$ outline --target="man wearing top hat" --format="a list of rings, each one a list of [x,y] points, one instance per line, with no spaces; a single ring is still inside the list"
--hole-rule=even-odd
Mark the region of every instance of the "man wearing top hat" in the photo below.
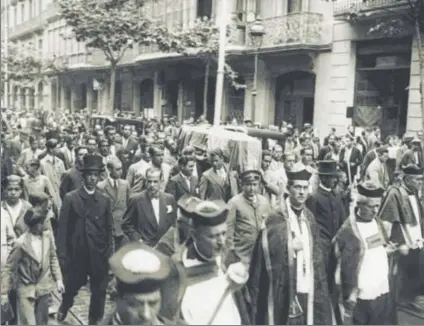
[[[288,196],[285,200],[285,205],[269,214],[259,235],[252,258],[255,263],[250,266],[247,288],[250,295],[248,306],[252,324],[268,325],[328,325],[332,324],[330,300],[324,263],[319,238],[319,230],[312,212],[304,206],[309,194],[311,173],[306,170],[292,172],[287,172],[288,182],[287,188]]]
[[[226,245],[227,254],[226,259],[227,263],[241,262],[247,265],[251,263],[251,255],[263,222],[271,209],[270,203],[265,196],[258,194],[263,179],[261,171],[252,169],[242,172],[240,176],[242,192],[231,199],[228,204],[229,208],[228,219],[228,233]]]
[[[399,245],[402,251],[409,253],[404,257],[400,257],[399,262],[399,271],[400,283],[399,300],[400,304],[419,311],[423,313],[422,309],[416,301],[418,296],[422,294],[424,280],[422,270],[424,263],[423,238],[424,205],[418,194],[422,186],[423,178],[423,168],[420,168],[415,165],[408,165],[402,169],[402,182],[396,184],[389,188],[386,195],[383,200],[379,215],[391,240]]]
[[[172,257],[173,263],[169,279],[162,286],[163,300],[162,315],[171,319],[180,316],[188,325],[234,325],[249,324],[248,314],[239,289],[244,285],[248,278],[247,268],[241,263],[232,264],[228,267],[224,266],[223,257],[227,233],[227,225],[226,221],[228,209],[224,201],[204,201],[198,198],[186,195],[180,199],[179,205],[190,217],[192,225],[187,243],[178,247]]]
[[[91,293],[89,312],[89,324],[93,325],[103,318],[108,280],[108,260],[114,252],[114,224],[110,199],[96,189],[101,173],[105,170],[101,157],[97,155],[85,155],[81,169],[83,181],[82,187],[65,195],[60,213],[57,240],[57,250],[65,281],[65,292],[62,298],[62,302],[58,312],[57,318],[59,322],[63,321],[74,302],[74,299],[80,288],[86,284],[89,276]]]
[[[377,217],[384,191],[378,184],[367,181],[365,183],[358,185],[358,196],[355,209],[337,233],[333,241],[335,254],[337,259],[335,297],[334,306],[338,323],[360,325],[397,324],[397,315],[394,297],[396,289],[394,287],[394,256],[399,249],[392,243]]]
[[[112,256],[109,261],[110,268],[116,279],[116,286],[117,292],[116,307],[112,314],[106,320],[105,325],[172,325],[173,322],[164,318],[159,315],[163,300],[160,289],[162,285],[169,276],[171,268],[171,259],[145,244],[137,242],[125,245]],[[184,324],[180,320],[177,324]]]
[[[317,223],[322,247],[324,260],[328,277],[328,283],[332,285],[333,269],[335,262],[331,254],[332,250],[331,241],[349,214],[346,210],[341,196],[337,195],[334,190],[338,182],[339,171],[337,170],[337,161],[318,161],[318,167],[319,185],[317,190],[313,193],[310,196],[306,202],[306,206],[312,213]]]

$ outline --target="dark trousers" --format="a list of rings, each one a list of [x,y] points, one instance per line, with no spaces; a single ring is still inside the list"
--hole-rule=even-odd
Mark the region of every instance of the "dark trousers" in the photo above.
[[[11,290],[8,296],[11,307],[14,314],[14,318],[7,323],[10,325],[17,325],[17,299],[16,290]]]
[[[353,325],[382,325],[386,324],[387,325],[392,323],[388,319],[392,306],[390,303],[390,294],[383,294],[373,300],[366,300],[358,299],[355,307],[353,313]]]
[[[90,279],[89,284],[91,293],[89,309],[89,320],[90,324],[94,324],[103,318],[105,309],[106,296],[106,292],[108,281],[108,275],[107,271],[104,275],[100,275],[96,274],[90,275]],[[67,279],[65,286],[65,292],[62,296],[62,302],[60,310],[63,313],[67,313],[69,309],[73,306],[74,300],[83,284],[77,280],[73,280],[71,275]]]
[[[115,252],[119,250],[121,247],[127,243],[128,243],[128,240],[125,235],[117,235],[119,236],[115,236]]]

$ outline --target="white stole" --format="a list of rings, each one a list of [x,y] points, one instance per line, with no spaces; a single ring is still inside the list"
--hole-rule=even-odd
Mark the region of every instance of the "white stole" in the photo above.
[[[296,282],[297,293],[309,293],[311,289],[310,290],[311,267],[312,269],[311,262],[310,239],[309,230],[303,211],[302,212],[300,217],[298,218],[294,212],[291,207],[289,198],[287,198],[287,205],[290,224],[291,232],[294,235],[292,239],[288,239],[291,241],[295,238],[299,238],[302,239],[303,245],[303,249],[295,253],[296,259],[296,273],[297,277]]]

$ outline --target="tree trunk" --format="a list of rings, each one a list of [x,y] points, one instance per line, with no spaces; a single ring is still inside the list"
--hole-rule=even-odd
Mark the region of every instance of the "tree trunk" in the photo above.
[[[415,33],[417,40],[417,46],[419,66],[420,77],[420,81],[419,90],[420,94],[421,116],[422,129],[424,132],[424,62],[423,43],[420,25],[420,12],[417,12],[415,20]],[[422,160],[424,163],[424,134],[421,138]],[[423,183],[422,192],[422,196],[424,196],[424,185]],[[417,8],[417,10],[424,10],[421,8]]]
[[[110,83],[109,96],[109,100],[107,104],[109,106],[105,108],[105,114],[113,117],[115,108],[114,109],[115,89],[116,75],[117,63],[115,62],[111,62],[110,69]]]
[[[209,83],[210,67],[210,60],[207,60],[205,68],[204,86],[203,97],[203,114],[205,118],[207,118],[208,100],[208,87]]]

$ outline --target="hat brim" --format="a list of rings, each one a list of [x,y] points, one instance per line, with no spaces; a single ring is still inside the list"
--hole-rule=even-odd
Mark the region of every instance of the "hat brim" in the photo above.
[[[84,172],[104,172],[105,170],[104,166],[103,168],[87,168],[81,167],[83,168],[79,168],[79,171]]]
[[[337,171],[325,172],[319,172],[318,170],[318,173],[317,171],[318,175],[327,175],[329,176],[334,175],[336,176],[340,174],[340,171],[339,171],[335,170]]]

